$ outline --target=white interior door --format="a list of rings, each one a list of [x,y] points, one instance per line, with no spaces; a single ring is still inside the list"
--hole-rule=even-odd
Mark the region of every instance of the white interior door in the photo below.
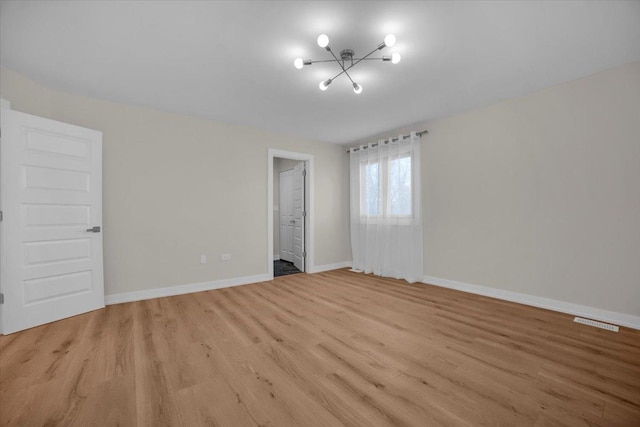
[[[305,178],[306,174],[304,162],[300,162],[293,168],[293,246],[293,264],[301,271],[305,271],[305,244],[304,240],[305,234],[305,196],[304,192],[305,186]]]
[[[289,170],[279,173],[279,194],[280,200],[279,204],[280,220],[280,259],[291,262],[293,262],[293,235],[294,229],[292,188],[293,190],[293,171]]]
[[[0,200],[2,211],[0,257],[1,266],[0,283],[4,297],[2,312],[3,333],[10,333],[104,307],[104,294],[101,226],[102,222],[102,132],[95,131],[10,110],[2,110],[2,137],[0,148]]]

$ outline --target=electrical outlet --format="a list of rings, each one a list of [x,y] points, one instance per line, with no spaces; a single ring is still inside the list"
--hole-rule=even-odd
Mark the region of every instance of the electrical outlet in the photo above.
[[[227,261],[231,260],[231,254],[222,254],[221,257],[221,261]]]
[[[207,262],[207,256],[205,254],[201,254],[203,255],[200,255],[200,263],[202,264],[206,264]]]

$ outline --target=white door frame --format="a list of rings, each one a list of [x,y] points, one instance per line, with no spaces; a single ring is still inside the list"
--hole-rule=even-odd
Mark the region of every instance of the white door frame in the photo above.
[[[282,158],[301,161],[305,162],[307,173],[305,181],[305,208],[307,213],[305,227],[305,249],[307,256],[305,262],[305,271],[312,274],[315,266],[314,249],[314,156],[309,154],[293,152],[269,148],[268,151],[268,175],[267,180],[268,184],[267,211],[268,215],[267,222],[267,233],[268,237],[267,248],[267,256],[268,274],[269,280],[273,280],[274,276],[273,267],[273,204],[274,186],[273,174],[274,158]]]
[[[292,261],[295,267],[302,271],[306,271],[305,253],[306,249],[304,232],[305,228],[305,217],[306,201],[304,195],[305,190],[304,186],[305,182],[306,168],[305,162],[297,162],[292,172],[291,201],[293,226],[292,231]],[[299,235],[299,245],[297,244],[298,240]]]
[[[9,101],[2,98],[0,98],[0,115],[2,109],[11,109]],[[2,320],[4,316],[2,308],[3,308],[3,304],[0,304],[0,334],[4,334],[4,329],[3,320]],[[0,283],[0,293],[4,292],[1,280]],[[0,242],[2,238],[1,232],[0,233]],[[2,210],[2,206],[0,204],[0,211]],[[1,264],[0,268],[2,268]]]

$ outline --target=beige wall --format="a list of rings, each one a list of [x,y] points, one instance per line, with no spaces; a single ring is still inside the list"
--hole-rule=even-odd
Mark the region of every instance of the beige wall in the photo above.
[[[295,160],[280,158],[274,158],[273,177],[273,243],[274,241],[273,252],[274,259],[279,257],[280,245],[280,239],[279,226],[280,222],[279,207],[279,174],[284,171],[293,169],[299,161]]]
[[[371,138],[367,141],[412,130],[429,129],[422,141],[425,275],[554,299],[632,315],[640,316],[640,63],[616,68],[582,79],[437,121],[418,124]]]
[[[432,122],[422,123],[367,139],[427,128],[431,132],[423,138],[423,207],[425,214],[425,275],[437,277],[580,304],[640,316],[640,64],[631,64],[494,105]],[[350,260],[348,233],[348,163],[342,147],[232,125],[96,100],[46,89],[2,67],[0,75],[0,96],[11,101],[14,109],[104,131],[104,181],[105,271],[107,294],[266,273],[266,199],[267,147],[316,155],[316,266]],[[219,262],[220,253],[233,253],[232,262]],[[199,265],[200,253],[209,254],[209,264]]]
[[[350,260],[348,217],[347,159],[343,147],[289,136],[260,131],[256,129],[87,98],[47,89],[4,67],[0,71],[0,95],[11,102],[12,109],[102,131],[104,135],[103,147],[104,179],[104,257],[106,294],[111,294],[185,284],[205,282],[267,273],[267,225],[267,187],[267,163],[268,147],[314,155],[316,168],[315,195],[315,266]],[[232,261],[220,262],[221,253],[232,253]],[[208,254],[209,264],[199,264],[200,254]]]

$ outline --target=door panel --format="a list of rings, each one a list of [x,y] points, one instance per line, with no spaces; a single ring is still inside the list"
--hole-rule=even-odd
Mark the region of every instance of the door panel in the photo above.
[[[10,110],[2,110],[2,140],[0,146],[1,202],[4,215],[0,251],[2,293],[6,294],[2,314],[4,333],[10,333],[104,307],[104,294],[102,252],[102,234],[86,231],[94,226],[102,226],[102,136],[100,132],[42,118]]]
[[[88,260],[91,256],[91,239],[74,239],[72,240],[65,240],[34,242],[29,242],[24,244],[24,250],[25,258],[24,262],[27,266],[65,261],[78,260]]]
[[[280,221],[280,259],[291,262],[293,261],[293,230],[294,232],[293,221],[292,188],[293,184],[292,180],[293,174],[293,170],[290,170],[279,173]]]
[[[24,305],[27,306],[37,302],[49,301],[57,298],[91,291],[93,282],[91,271],[80,272],[28,280],[24,280],[23,284],[24,296]]]
[[[293,207],[293,264],[301,271],[305,271],[304,236],[305,217],[304,213],[305,207],[305,197],[304,193],[305,183],[305,169],[304,162],[300,162],[294,167],[293,174],[293,185],[292,191],[293,199],[292,203]]]

